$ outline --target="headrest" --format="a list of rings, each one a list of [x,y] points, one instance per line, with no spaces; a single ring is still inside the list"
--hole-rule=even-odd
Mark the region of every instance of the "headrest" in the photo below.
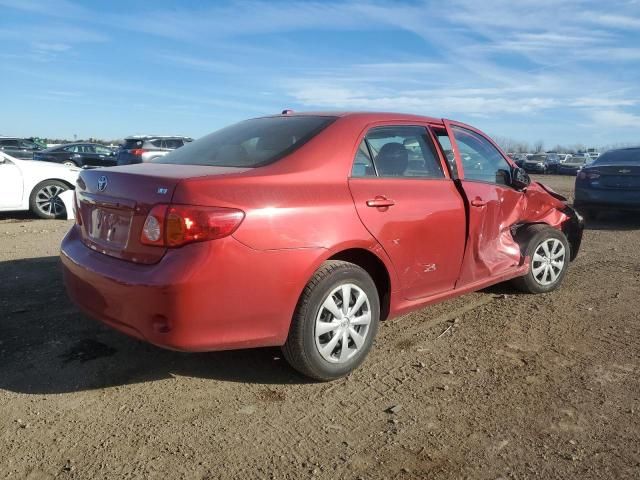
[[[382,176],[402,176],[406,171],[408,164],[408,152],[404,145],[396,142],[392,142],[384,145],[380,150],[375,161],[378,172]]]

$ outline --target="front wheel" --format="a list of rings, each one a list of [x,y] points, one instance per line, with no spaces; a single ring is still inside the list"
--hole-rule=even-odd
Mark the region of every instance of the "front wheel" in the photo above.
[[[58,196],[63,192],[69,189],[68,185],[62,182],[55,180],[45,180],[34,187],[30,196],[30,208],[33,213],[39,217],[45,219],[63,219],[67,216],[65,206],[63,200]]]
[[[299,300],[292,322],[287,340],[282,349],[285,357],[292,367],[311,378],[325,381],[335,379],[348,374],[355,369],[363,362],[371,347],[378,328],[380,313],[379,297],[375,284],[366,271],[354,264],[342,261],[326,261],[315,273],[306,286]]]
[[[570,246],[565,236],[561,231],[546,225],[536,224],[527,227],[519,236],[522,241],[525,256],[530,258],[530,266],[529,271],[525,276],[517,278],[512,281],[515,287],[527,293],[544,293],[552,291],[558,288],[566,274],[570,257]]]

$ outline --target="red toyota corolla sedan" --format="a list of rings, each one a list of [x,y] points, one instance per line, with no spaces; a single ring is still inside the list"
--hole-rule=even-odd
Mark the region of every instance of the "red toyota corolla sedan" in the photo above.
[[[81,172],[76,190],[77,222],[61,244],[65,283],[71,297],[82,310],[121,331],[160,346],[187,352],[281,345],[286,358],[299,372],[326,381],[346,374],[362,363],[372,345],[380,321],[449,298],[509,280],[528,293],[548,292],[559,286],[581,243],[582,219],[558,194],[531,180],[486,135],[470,126],[451,121],[412,115],[383,113],[298,113],[286,113],[244,121],[216,132],[150,163]]]

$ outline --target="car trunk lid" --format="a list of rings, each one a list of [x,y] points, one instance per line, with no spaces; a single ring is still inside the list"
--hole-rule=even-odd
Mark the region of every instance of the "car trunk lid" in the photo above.
[[[629,165],[619,164],[617,165],[595,165],[590,168],[588,172],[591,179],[591,186],[598,187],[605,189],[630,190],[635,190],[640,189],[640,165]],[[599,174],[599,177],[594,178],[594,174]]]
[[[166,248],[162,247],[145,245],[140,242],[140,237],[145,220],[154,205],[161,203],[170,203],[178,184],[183,180],[188,178],[240,173],[246,169],[222,167],[158,164],[140,164],[114,168],[83,171],[79,177],[76,192],[79,220],[83,241],[89,248],[106,255],[137,263],[150,264],[158,262],[166,252]]]

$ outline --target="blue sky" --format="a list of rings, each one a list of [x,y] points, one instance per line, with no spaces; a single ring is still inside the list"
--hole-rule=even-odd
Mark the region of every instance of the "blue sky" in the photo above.
[[[185,1],[142,1],[0,0],[0,106],[0,135],[119,138],[134,133],[164,133],[200,136],[235,121],[291,108],[295,110],[377,110],[411,112],[466,121],[492,134],[532,142],[543,139],[546,145],[640,143],[640,0],[602,1],[495,0],[405,1],[318,1],[314,2],[264,1],[227,2]]]

